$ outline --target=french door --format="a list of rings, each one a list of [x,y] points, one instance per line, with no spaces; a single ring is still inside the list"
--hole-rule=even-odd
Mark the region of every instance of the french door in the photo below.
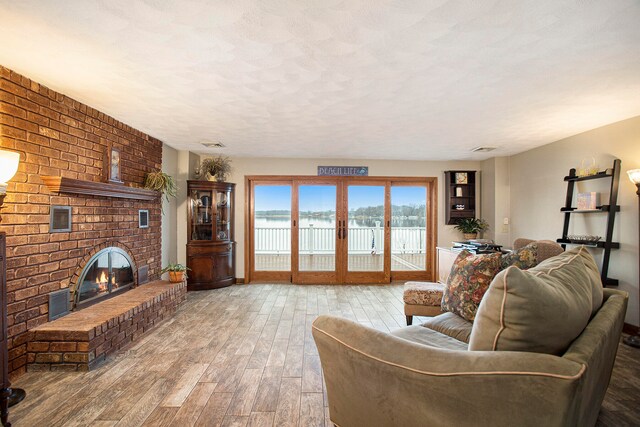
[[[377,177],[365,178],[333,177],[270,177],[246,177],[245,281],[292,281],[296,283],[388,283],[392,280],[431,280],[435,277],[436,201],[436,178],[399,178]]]

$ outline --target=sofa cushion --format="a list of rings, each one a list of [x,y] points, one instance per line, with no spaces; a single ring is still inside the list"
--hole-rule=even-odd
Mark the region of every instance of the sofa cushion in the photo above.
[[[600,275],[599,269],[593,257],[584,246],[580,246],[568,251],[575,254],[579,252],[579,259],[583,262],[590,286],[592,301],[591,316],[602,306],[603,298],[603,286]],[[557,268],[563,264],[564,258],[556,256],[548,259],[539,264],[536,268],[532,269],[532,271],[537,271],[548,272]]]
[[[472,323],[453,313],[447,312],[431,318],[427,319],[421,326],[425,327],[449,336],[465,343],[469,343],[469,340],[472,328]]]
[[[538,264],[538,244],[534,242],[506,254],[501,257],[501,269],[505,269],[510,266],[514,266],[523,269],[530,269]]]
[[[442,310],[454,313],[469,321],[473,321],[479,304],[494,277],[500,269],[501,253],[474,255],[464,249],[455,260],[450,274],[443,292],[442,305]]]
[[[521,238],[517,238],[519,239],[514,240],[513,246],[514,250],[519,249],[529,244],[533,243],[537,243],[537,262],[539,263],[547,259],[561,254],[564,250],[562,246],[555,242],[550,240],[536,240]]]
[[[471,333],[469,349],[489,351],[525,351],[561,355],[583,330],[591,317],[593,298],[593,275],[588,266],[594,260],[584,247],[578,247],[548,260],[529,270],[522,270],[512,267],[502,271],[495,278],[480,305]]]
[[[391,335],[411,341],[415,343],[437,348],[453,350],[467,350],[467,344],[461,341],[444,334],[431,329],[416,325],[401,328],[394,331],[390,332]]]

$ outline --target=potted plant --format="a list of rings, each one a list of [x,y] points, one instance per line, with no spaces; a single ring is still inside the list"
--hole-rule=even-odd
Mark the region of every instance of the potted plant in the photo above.
[[[228,157],[220,156],[204,159],[201,164],[201,172],[205,177],[208,173],[208,179],[212,180],[212,178],[220,182],[224,182],[231,171],[231,161]]]
[[[154,190],[159,192],[166,197],[167,201],[169,201],[169,197],[176,197],[178,187],[173,177],[159,170],[158,170],[147,173],[144,183],[144,188]]]
[[[488,230],[489,226],[487,222],[483,219],[469,218],[463,218],[458,222],[454,228],[459,231],[463,233],[464,238],[468,240],[477,238],[479,232],[483,231]]]
[[[161,275],[168,271],[169,275],[169,279],[171,283],[175,283],[184,281],[188,278],[187,271],[189,268],[181,264],[171,264],[171,263],[162,269],[160,273]]]

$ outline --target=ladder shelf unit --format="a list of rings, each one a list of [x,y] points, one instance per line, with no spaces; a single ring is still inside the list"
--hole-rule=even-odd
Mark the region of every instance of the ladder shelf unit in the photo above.
[[[574,168],[570,169],[569,175],[564,177],[564,181],[567,182],[567,190],[565,206],[561,208],[561,212],[565,214],[562,238],[556,240],[566,248],[566,245],[575,244],[582,244],[573,242],[568,238],[569,226],[573,214],[581,214],[606,213],[607,218],[605,239],[591,244],[584,244],[588,247],[601,248],[604,250],[601,270],[601,278],[604,286],[618,286],[618,280],[608,277],[610,257],[612,249],[618,249],[620,246],[619,242],[612,242],[616,213],[620,211],[620,207],[617,203],[619,180],[621,165],[621,160],[615,159],[612,167],[593,175],[585,176],[578,176]],[[610,190],[608,203],[596,207],[596,209],[578,209],[572,205],[575,187],[575,183],[581,181],[593,180],[594,179],[610,179]]]

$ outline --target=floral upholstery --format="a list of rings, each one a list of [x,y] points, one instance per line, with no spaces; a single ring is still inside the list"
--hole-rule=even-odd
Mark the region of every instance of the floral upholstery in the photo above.
[[[405,282],[403,298],[405,304],[431,306],[439,306],[441,303],[443,295],[443,291],[444,285],[439,283],[423,282]]]
[[[442,310],[454,313],[469,321],[473,321],[480,302],[496,274],[500,271],[501,263],[501,253],[474,255],[467,251],[462,251],[455,260],[448,282],[444,288],[442,302]]]
[[[538,264],[538,246],[535,242],[527,245],[502,256],[501,261],[501,269],[505,269],[510,266],[514,266],[522,270],[528,269],[534,267]]]

